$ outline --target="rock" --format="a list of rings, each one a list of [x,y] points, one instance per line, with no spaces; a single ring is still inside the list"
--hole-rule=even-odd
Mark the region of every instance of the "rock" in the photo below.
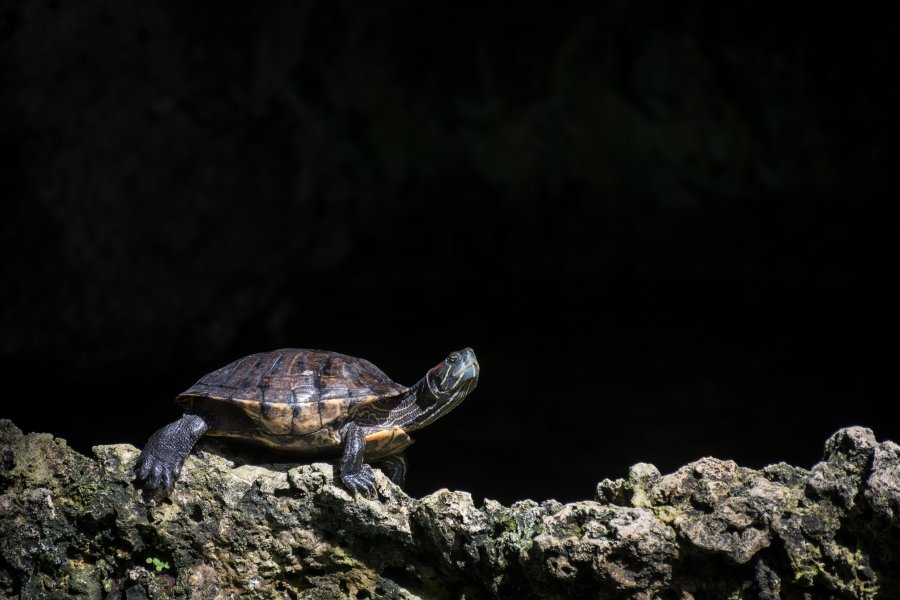
[[[490,499],[477,507],[467,492],[440,490],[421,499],[410,498],[376,470],[377,499],[355,498],[340,485],[332,464],[258,464],[229,453],[212,441],[188,459],[181,478],[168,498],[134,489],[130,470],[139,451],[130,445],[99,446],[86,458],[48,434],[23,434],[8,420],[0,424],[0,597],[145,599],[166,598],[633,598],[888,598],[900,596],[900,445],[877,441],[870,430],[856,427],[840,430],[827,441],[823,461],[808,471],[782,463],[755,470],[707,457],[664,476],[650,464],[635,464],[625,478],[598,483],[595,499],[572,503],[521,501],[507,507]]]
[[[874,448],[871,468],[868,472],[868,478],[864,492],[866,502],[874,512],[877,518],[881,519],[887,525],[896,527],[900,521],[900,446],[892,442],[886,442]]]

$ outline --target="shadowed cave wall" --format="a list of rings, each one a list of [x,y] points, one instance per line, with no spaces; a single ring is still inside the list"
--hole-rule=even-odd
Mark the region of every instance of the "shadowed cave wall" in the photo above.
[[[886,411],[896,377],[888,343],[896,279],[895,150],[898,127],[897,8],[831,11],[744,3],[650,2],[504,7],[292,2],[218,5],[216,11],[166,0],[133,5],[93,0],[79,3],[6,1],[0,4],[0,170],[4,211],[0,226],[0,346],[6,393],[1,413],[27,430],[50,431],[83,450],[97,443],[142,443],[152,431],[179,414],[171,399],[205,373],[245,354],[283,346],[322,347],[368,358],[402,383],[411,384],[451,350],[469,345],[478,352],[483,371],[479,389],[457,411],[420,433],[411,453],[410,492],[419,495],[444,486],[498,499],[587,497],[598,478],[621,476],[636,461],[651,461],[665,471],[709,453],[755,467],[779,460],[812,465],[825,438],[842,425],[870,425],[883,440],[900,437]]]

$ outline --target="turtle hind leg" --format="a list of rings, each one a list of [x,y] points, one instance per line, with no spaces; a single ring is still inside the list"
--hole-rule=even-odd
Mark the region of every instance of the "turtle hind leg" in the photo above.
[[[408,469],[408,462],[404,453],[398,453],[387,457],[376,463],[376,466],[396,485],[402,489],[405,487],[405,482]]]
[[[134,469],[137,479],[143,482],[145,487],[171,489],[179,476],[184,462],[196,442],[209,428],[208,421],[198,414],[188,413],[180,419],[161,428],[151,435],[136,463]]]

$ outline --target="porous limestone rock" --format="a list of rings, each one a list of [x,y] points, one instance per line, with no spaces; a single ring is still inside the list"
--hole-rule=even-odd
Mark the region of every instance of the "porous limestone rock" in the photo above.
[[[664,476],[650,464],[635,464],[624,479],[601,481],[594,499],[567,504],[524,500],[507,507],[489,499],[477,507],[467,492],[442,490],[420,499],[411,498],[376,471],[377,499],[355,498],[339,485],[332,464],[253,464],[209,441],[190,457],[170,496],[149,495],[133,486],[131,469],[139,450],[129,445],[97,446],[87,458],[48,434],[23,434],[9,420],[0,422],[0,596],[27,598],[96,598],[130,600],[160,598],[224,599],[241,598],[631,598],[635,599],[750,598],[900,598],[900,445],[877,441],[870,430],[854,427],[838,431],[827,442],[823,461],[809,471],[782,463],[755,470],[707,457]]]

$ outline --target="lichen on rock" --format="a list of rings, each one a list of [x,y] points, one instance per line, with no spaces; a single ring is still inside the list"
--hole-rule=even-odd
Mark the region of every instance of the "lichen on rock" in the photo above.
[[[99,446],[86,458],[48,434],[23,434],[9,420],[0,422],[0,596],[28,598],[518,598],[888,598],[900,596],[900,445],[877,441],[872,431],[857,427],[840,430],[826,442],[824,460],[809,471],[782,463],[756,470],[708,457],[664,475],[650,464],[636,464],[623,479],[601,481],[594,499],[566,504],[525,500],[506,506],[488,499],[478,507],[467,492],[440,490],[421,499],[411,498],[376,471],[378,499],[356,498],[342,487],[331,464],[261,464],[245,462],[211,441],[187,460],[180,480],[168,497],[149,495],[133,486],[131,469],[139,450],[129,445]]]

